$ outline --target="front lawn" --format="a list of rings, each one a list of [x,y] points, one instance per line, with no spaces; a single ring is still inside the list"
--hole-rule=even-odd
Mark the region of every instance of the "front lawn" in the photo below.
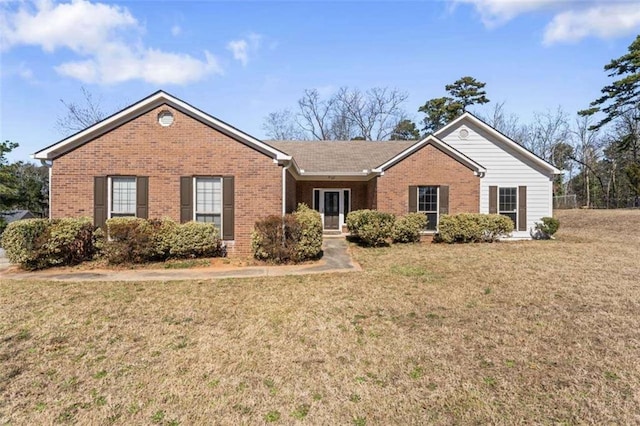
[[[556,240],[472,245],[403,245],[374,249],[351,247],[364,272],[354,273],[211,281],[122,283],[61,283],[0,281],[0,423],[23,424],[77,423],[88,424],[291,424],[391,424],[638,423],[640,413],[640,211],[575,211],[558,212],[562,224]]]

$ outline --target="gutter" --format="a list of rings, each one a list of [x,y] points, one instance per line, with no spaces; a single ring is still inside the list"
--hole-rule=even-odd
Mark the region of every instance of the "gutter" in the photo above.
[[[288,169],[293,165],[293,161],[289,160],[287,165],[282,167],[282,216],[284,217],[286,213],[286,174]]]

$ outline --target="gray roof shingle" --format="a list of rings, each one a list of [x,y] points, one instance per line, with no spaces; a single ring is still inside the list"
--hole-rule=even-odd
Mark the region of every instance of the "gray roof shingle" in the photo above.
[[[365,170],[369,171],[383,164],[418,141],[263,141],[267,144],[293,157],[300,168],[307,172],[361,173]]]

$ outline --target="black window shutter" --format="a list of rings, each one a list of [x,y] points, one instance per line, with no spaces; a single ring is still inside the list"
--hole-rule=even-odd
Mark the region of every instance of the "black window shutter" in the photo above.
[[[223,205],[222,220],[222,236],[223,240],[233,240],[234,238],[234,196],[235,193],[234,188],[234,176],[227,176],[223,178],[223,192],[222,201]]]
[[[94,226],[99,227],[104,227],[108,214],[107,178],[106,176],[96,176],[94,179]]]
[[[439,213],[442,214],[449,214],[449,186],[444,186],[444,185],[439,187]]]
[[[527,231],[527,186],[519,186],[518,189],[518,231]]]
[[[136,177],[136,217],[147,219],[148,217],[148,177]]]
[[[314,198],[313,205],[313,209],[317,210],[315,211],[320,211],[320,190],[314,189],[313,192]]]
[[[409,186],[408,198],[408,211],[411,212],[417,212],[418,187],[416,186]]]
[[[344,190],[343,201],[344,199],[344,205],[343,207],[344,215],[345,219],[346,217],[350,211],[350,191],[346,190]]]
[[[489,189],[489,213],[492,214],[497,214],[498,191],[498,187],[496,186],[490,186]]]
[[[180,222],[183,223],[188,222],[193,220],[193,178],[189,176],[185,177],[180,177]]]

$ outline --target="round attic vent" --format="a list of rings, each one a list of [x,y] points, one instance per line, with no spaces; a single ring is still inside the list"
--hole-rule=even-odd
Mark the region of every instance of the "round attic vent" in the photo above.
[[[158,115],[158,121],[161,126],[166,127],[170,126],[174,122],[174,118],[173,114],[169,111],[166,110],[161,112]]]
[[[468,130],[463,128],[459,131],[459,135],[460,139],[467,139],[469,135],[469,131]]]

